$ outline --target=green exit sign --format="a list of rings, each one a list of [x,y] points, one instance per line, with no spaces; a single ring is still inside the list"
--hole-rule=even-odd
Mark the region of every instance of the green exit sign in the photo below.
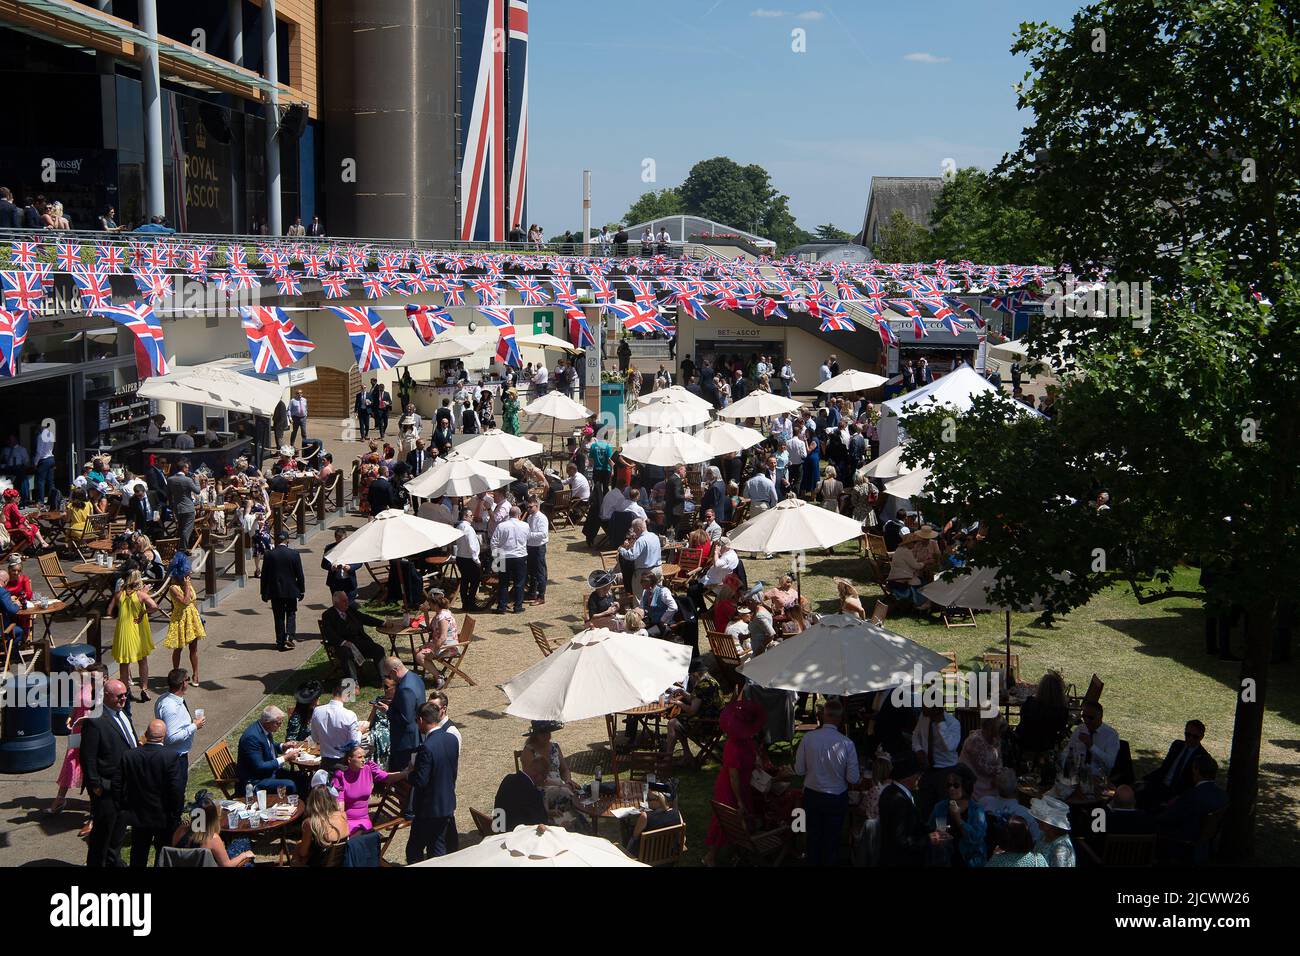
[[[534,311],[533,316],[533,335],[548,334],[555,335],[555,315],[553,311]]]

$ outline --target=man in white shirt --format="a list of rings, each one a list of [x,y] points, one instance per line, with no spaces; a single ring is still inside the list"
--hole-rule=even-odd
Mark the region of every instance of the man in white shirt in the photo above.
[[[472,509],[466,508],[461,511],[460,520],[456,526],[463,536],[454,543],[454,554],[460,580],[459,590],[463,609],[467,613],[476,608],[475,597],[481,576],[480,552],[481,548],[478,532],[472,524]]]
[[[775,506],[777,502],[777,496],[774,482],[768,471],[757,471],[746,483],[743,496],[749,499],[751,511],[756,514]],[[767,464],[767,468],[774,468],[775,462],[771,458]]]
[[[188,706],[184,700],[184,694],[189,682],[190,673],[181,667],[168,673],[168,693],[159,697],[155,704],[154,717],[163,721],[166,726],[165,747],[180,754],[184,766],[188,768],[188,755],[192,747],[194,737],[204,724],[207,717],[192,718]]]
[[[819,368],[819,384],[830,380],[833,376],[828,361],[824,361]]]
[[[600,505],[600,521],[606,525],[615,513],[624,509],[628,502],[621,489],[612,486],[605,494]]]
[[[837,866],[844,822],[848,811],[848,788],[860,782],[860,771],[855,745],[838,729],[843,717],[843,706],[839,698],[831,697],[825,703],[822,713],[822,726],[802,737],[795,756],[795,773],[804,777],[803,802],[807,828],[807,861],[810,866]]]
[[[586,476],[579,472],[576,465],[572,462],[567,465],[567,477],[564,483],[570,492],[570,500],[574,503],[589,501],[591,496],[591,489],[590,484]]]
[[[173,447],[179,450],[192,450],[195,446],[194,431],[193,426],[184,432],[176,436],[174,440]]]
[[[1082,710],[1082,721],[1072,735],[1062,758],[1073,755],[1077,767],[1084,768],[1095,776],[1104,777],[1109,776],[1118,755],[1120,742],[1117,732],[1103,721],[1103,707],[1099,701],[1085,701]]]
[[[52,426],[46,425],[38,435],[34,459],[36,473],[34,495],[36,500],[50,505],[54,490],[53,474],[55,462],[54,457],[55,438]]]
[[[658,572],[662,563],[662,551],[658,535],[647,530],[646,519],[642,516],[633,520],[629,534],[619,552],[620,559],[631,567],[633,571],[631,578],[634,597],[639,601],[643,592],[642,578],[646,571]]]
[[[793,434],[793,421],[789,413],[782,413],[775,421],[772,430],[772,435],[780,441],[783,441],[788,443]]]
[[[780,370],[780,378],[783,397],[790,398],[793,384],[798,381],[794,373],[790,359],[787,358]]]
[[[792,435],[786,442],[789,459],[788,473],[790,487],[796,490],[801,487],[803,466],[807,455],[807,447],[803,439],[802,431],[797,422],[792,424]]]
[[[769,367],[766,360],[766,356],[760,356],[758,361],[755,366],[755,378],[761,380],[762,376],[769,374]]]
[[[497,527],[510,517],[511,506],[504,490],[498,489],[491,493],[492,501],[487,528],[487,532],[490,542],[495,532]],[[491,550],[495,550],[494,546]]]
[[[315,708],[310,721],[311,736],[320,747],[322,760],[321,768],[327,771],[337,770],[344,766],[345,754],[350,745],[361,738],[357,730],[358,716],[347,707],[344,698],[344,685],[340,682],[333,687],[331,700],[327,705]]]
[[[528,499],[527,523],[529,530],[527,545],[527,581],[525,591],[525,598],[530,598],[535,606],[544,605],[548,576],[546,554],[549,537],[549,522],[547,516],[541,512],[539,499],[534,495]]]
[[[307,431],[308,403],[302,390],[298,390],[289,403],[288,409],[291,421],[290,444],[296,444],[296,439],[299,433],[304,440],[308,438]]]
[[[954,715],[945,711],[942,706],[924,707],[912,735],[912,748],[918,764],[922,769],[922,776],[917,790],[919,808],[931,807],[946,794],[947,772],[958,763],[961,730],[960,723]]]
[[[637,488],[630,488],[628,492],[628,496],[624,504],[620,510],[631,513],[637,518],[646,519],[648,518],[647,514],[641,504],[641,489]]]
[[[511,507],[506,520],[498,524],[492,534],[491,540],[494,568],[500,577],[498,613],[506,613],[506,598],[513,596],[513,613],[524,613],[523,602],[530,528],[521,519],[520,508]]]
[[[730,538],[721,535],[715,544],[713,562],[705,573],[704,580],[705,587],[714,591],[718,590],[727,576],[734,573],[739,563],[739,556],[731,547]]]
[[[532,382],[535,394],[539,397],[547,394],[549,387],[549,375],[546,367],[544,363],[539,363],[534,372]]]

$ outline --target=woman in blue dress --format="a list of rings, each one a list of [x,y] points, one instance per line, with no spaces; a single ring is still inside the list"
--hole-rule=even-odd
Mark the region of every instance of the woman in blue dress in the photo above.
[[[821,449],[821,439],[819,435],[813,434],[806,442],[807,452],[802,472],[800,495],[802,497],[810,495],[821,481],[820,467]]]

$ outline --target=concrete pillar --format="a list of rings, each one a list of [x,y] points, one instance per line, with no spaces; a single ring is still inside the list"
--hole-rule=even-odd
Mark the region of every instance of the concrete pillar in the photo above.
[[[273,89],[268,94],[266,109],[266,174],[267,230],[270,235],[280,236],[284,233],[282,221],[281,198],[280,143],[278,139],[279,117],[278,93]],[[277,82],[278,72],[277,44],[274,0],[264,0],[262,10],[263,61],[265,77],[272,83]]]
[[[228,28],[230,35],[230,61],[237,66],[244,67],[242,0],[228,0]]]
[[[145,150],[145,212],[148,217],[165,215],[164,170],[164,153],[162,123],[162,110],[157,38],[157,15],[156,0],[139,0],[140,26],[151,42],[146,43],[141,65]]]
[[[232,232],[239,233],[243,231],[245,199],[241,171],[246,163],[242,155],[232,158],[229,186],[231,199],[231,212]],[[227,16],[230,41],[229,56],[232,64],[244,67],[243,13],[242,0],[228,0],[228,12]],[[243,98],[228,94],[224,99],[231,111],[232,137],[232,143],[243,143],[243,113],[244,103]],[[236,125],[240,127],[237,131],[233,130]]]

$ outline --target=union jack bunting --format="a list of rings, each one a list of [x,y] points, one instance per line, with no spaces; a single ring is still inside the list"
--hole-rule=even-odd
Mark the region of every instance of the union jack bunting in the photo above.
[[[594,273],[588,277],[596,302],[603,306],[611,306],[617,299],[617,295],[614,289],[603,276]]]
[[[287,271],[276,273],[274,277],[278,294],[285,296],[297,296],[301,294],[301,284],[298,277],[295,273]]]
[[[406,314],[410,325],[424,345],[430,345],[437,333],[455,327],[455,322],[451,315],[441,306],[431,305],[406,305]]]
[[[61,242],[56,244],[56,259],[59,270],[70,272],[81,266],[81,248],[79,244],[71,242]]]
[[[381,276],[373,274],[369,274],[362,281],[362,285],[365,290],[366,297],[370,299],[375,299],[380,298],[385,295],[391,294],[391,289],[389,283],[385,282]]]
[[[496,356],[506,366],[518,368],[523,364],[516,340],[514,325],[499,326],[499,333]]]
[[[20,312],[16,313],[0,309],[0,375],[13,378],[17,373],[17,368],[22,350],[27,338],[29,319],[28,314]]]
[[[884,348],[888,348],[899,344],[899,338],[889,322],[881,316],[876,319],[877,330]]]
[[[295,325],[281,308],[271,307],[245,307],[240,309],[243,325],[254,367],[259,374],[278,373],[288,368],[314,350],[315,346]]]
[[[832,331],[855,331],[857,327],[853,321],[846,315],[838,315],[827,313],[822,319],[819,330],[823,332]]]
[[[529,277],[513,278],[509,280],[512,286],[518,291],[524,304],[530,306],[538,306],[546,304],[547,300],[543,289],[536,279]]]
[[[124,263],[124,257],[120,248],[106,244],[97,244],[95,251],[97,268],[106,273],[116,273],[122,270]]]
[[[637,279],[629,277],[626,282],[634,294],[636,304],[644,308],[658,307],[658,300],[651,280]]]
[[[112,304],[112,293],[109,278],[101,272],[89,270],[84,267],[71,273],[73,280],[80,294],[83,310],[88,312]]]
[[[636,332],[669,332],[670,330],[658,317],[657,309],[642,309],[634,304],[620,301],[608,306],[609,311],[613,312],[621,321],[626,330]]]
[[[488,317],[494,326],[500,327],[509,326],[513,328],[513,314],[511,309],[507,307],[495,306],[480,306],[475,310]]]
[[[566,309],[576,307],[576,291],[572,280],[567,278],[556,278],[549,280],[554,290],[554,303]]]
[[[459,280],[447,279],[443,290],[446,307],[462,307],[465,305],[464,296],[465,289],[463,283]]]
[[[137,271],[134,275],[135,283],[140,294],[152,305],[156,305],[163,299],[170,294],[172,286],[172,275],[156,271]]]
[[[138,346],[147,358],[149,375],[159,376],[169,374],[170,368],[165,352],[165,345],[161,325],[152,307],[146,303],[135,301],[119,306],[109,306],[96,310],[93,314],[104,317],[130,330],[135,337]]]
[[[679,315],[683,312],[699,321],[706,321],[708,317],[707,309],[701,301],[691,292],[683,288],[674,288],[673,299],[679,310]]]
[[[568,320],[570,341],[576,348],[594,348],[596,344],[593,334],[587,321],[585,313],[582,309],[572,308],[564,310]]]
[[[40,272],[27,272],[5,271],[0,273],[0,288],[3,292],[5,308],[11,311],[30,312],[39,310],[41,301],[44,297],[44,287]]]
[[[305,272],[308,276],[317,277],[321,275],[324,269],[325,263],[319,255],[312,253],[305,256],[302,260]]]
[[[431,291],[433,287],[431,280],[421,273],[409,273],[404,275],[402,282],[407,292],[413,295]]]
[[[982,329],[987,325],[981,314],[975,309],[958,298],[945,296],[942,301],[954,312],[975,323],[977,327]]]
[[[343,320],[351,341],[359,369],[363,372],[392,368],[404,353],[377,313],[371,308],[339,307],[327,307]]]
[[[39,257],[41,245],[36,242],[13,242],[11,249],[11,258],[14,264],[26,269],[34,265]]]
[[[337,273],[329,273],[321,276],[321,281],[326,297],[332,299],[345,297],[348,293],[348,289],[342,276]]]
[[[471,288],[476,293],[479,304],[485,306],[495,306],[501,303],[501,290],[495,282],[485,277],[471,282]]]

